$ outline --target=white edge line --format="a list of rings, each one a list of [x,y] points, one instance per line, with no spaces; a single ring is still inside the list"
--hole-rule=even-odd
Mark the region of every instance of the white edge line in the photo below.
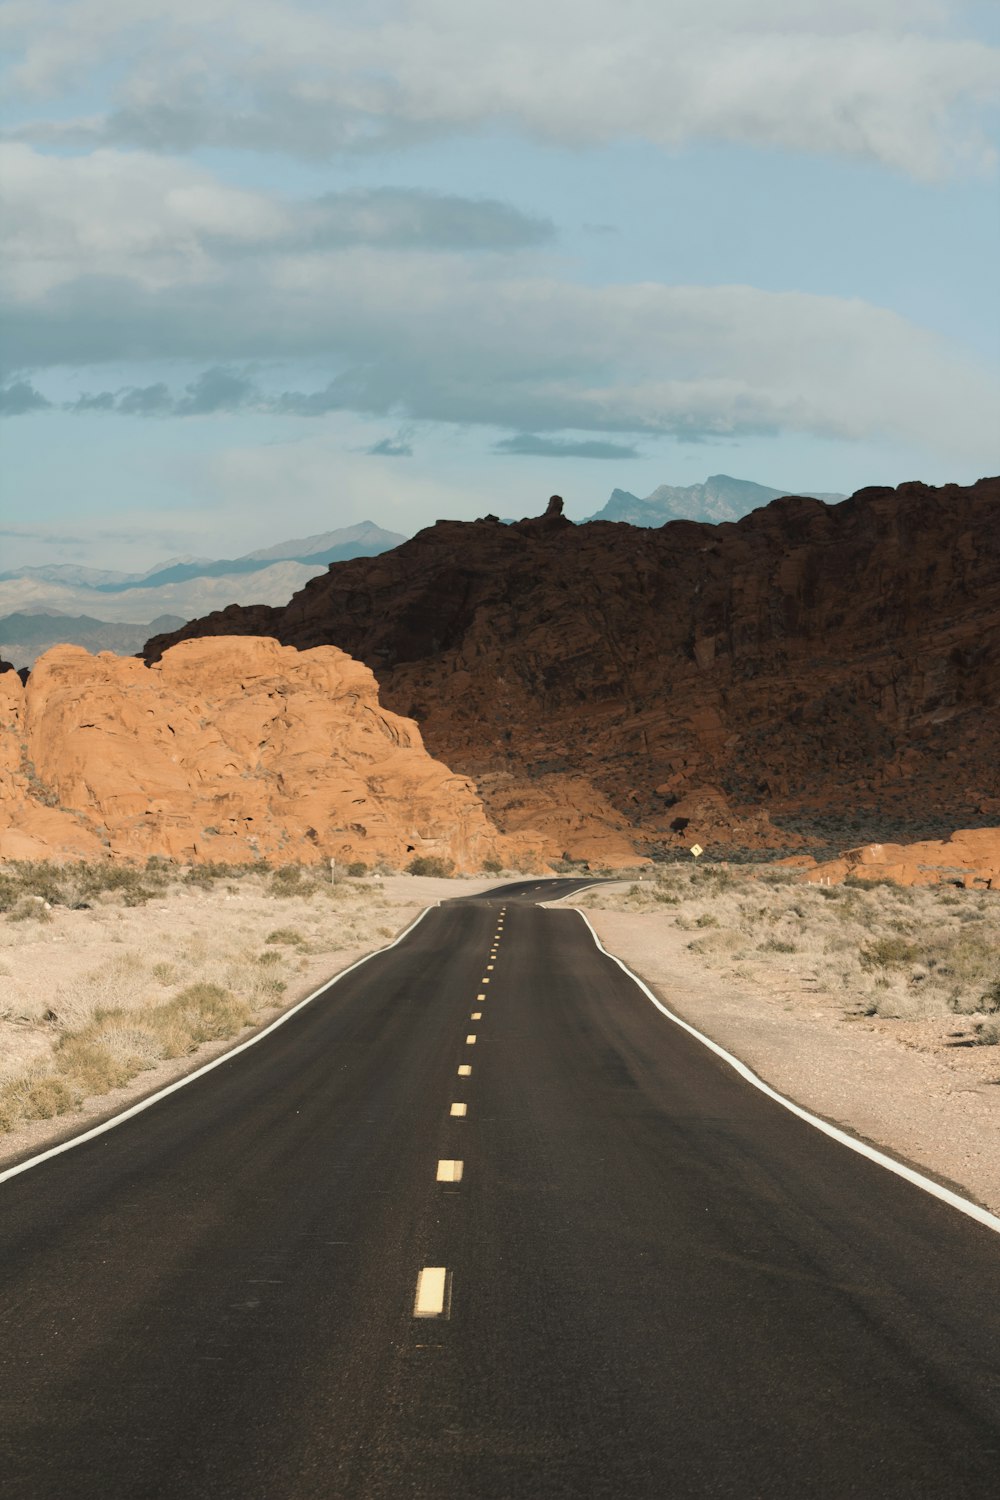
[[[803,1108],[767,1084],[746,1064],[677,1015],[664,1005],[640,977],[633,972],[623,960],[605,948],[587,915],[580,908],[575,908],[587,926],[598,949],[621,969],[664,1016],[712,1051],[748,1082],[770,1099],[835,1141],[916,1186],[996,1233],[1000,1233],[1000,1218],[928,1177]]]
[[[107,1120],[18,1164],[0,1172],[0,1184],[56,1156],[74,1148],[113,1129],[258,1043],[281,1026],[333,985],[380,954],[389,951],[403,941],[433,908],[428,906],[390,943],[364,956],[332,977],[247,1040],[231,1048],[192,1072],[174,1081]]]

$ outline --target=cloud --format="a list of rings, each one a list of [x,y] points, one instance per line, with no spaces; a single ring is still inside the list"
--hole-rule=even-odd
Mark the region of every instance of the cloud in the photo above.
[[[327,194],[298,209],[300,244],[325,247],[367,244],[400,248],[456,249],[465,251],[518,249],[544,243],[555,236],[552,221],[522,213],[511,205],[489,199],[475,199],[424,190],[388,187]]]
[[[413,450],[408,434],[401,431],[394,437],[386,437],[366,449],[367,454],[371,456],[398,457],[413,457]]]
[[[195,381],[188,385],[184,396],[174,404],[174,415],[203,415],[221,411],[234,411],[256,399],[256,389],[253,383],[247,376],[221,367],[215,366],[203,372]]]
[[[165,416],[171,414],[175,408],[176,404],[165,383],[159,382],[145,387],[131,388],[121,393],[116,402],[116,410],[125,415],[152,416]]]
[[[117,409],[117,398],[114,392],[104,391],[95,394],[87,393],[82,394],[74,401],[67,404],[67,409],[75,413],[109,412]]]
[[[291,259],[355,246],[420,251],[508,253],[541,244],[555,237],[552,223],[494,199],[476,199],[415,189],[377,188],[295,199],[232,187],[202,167],[148,153],[99,149],[86,156],[61,157],[9,142],[0,144],[0,178],[3,212],[0,241],[10,283],[23,296],[37,295],[75,275],[92,274],[104,278],[121,274],[152,291],[185,279],[196,282],[245,256]]]
[[[103,113],[75,120],[43,116],[21,127],[21,136],[44,144],[125,145],[151,151],[191,151],[204,146],[291,153],[310,158],[394,148],[439,135],[468,135],[497,125],[574,147],[640,138],[671,149],[694,140],[728,141],[865,158],[921,178],[992,159],[980,112],[1000,83],[999,50],[962,32],[967,10],[960,0],[765,0],[551,0],[542,8],[533,0],[416,0],[321,7],[298,0],[214,0],[209,8],[184,0],[39,0],[11,8],[7,45],[14,58],[6,93],[41,100],[111,74],[119,80],[114,101]]]
[[[245,374],[218,365],[204,371],[179,394],[174,395],[165,383],[159,382],[143,387],[125,387],[117,391],[104,391],[96,394],[84,393],[72,402],[66,403],[65,409],[76,414],[111,412],[127,416],[157,417],[176,416],[199,416],[222,412],[234,412],[250,405],[260,405],[260,393],[252,380]]]
[[[349,409],[395,421],[431,420],[498,427],[516,433],[670,434],[687,439],[795,431],[836,438],[900,440],[988,464],[993,450],[997,378],[956,346],[891,312],[857,299],[735,286],[593,285],[563,281],[535,251],[465,256],[443,249],[294,244],[281,236],[285,204],[262,194],[213,197],[213,178],[201,168],[105,152],[100,160],[52,159],[10,145],[0,149],[0,174],[18,209],[6,242],[1,312],[12,375],[52,367],[176,358],[205,368],[181,393],[156,383],[82,397],[77,408],[144,416],[182,416],[245,408],[307,418]],[[320,387],[273,372],[296,363],[321,364],[336,373]]]
[[[11,416],[26,414],[30,412],[49,408],[51,404],[30,382],[23,380],[15,380],[0,389],[0,415]]]
[[[598,440],[569,440],[542,436],[538,434],[522,433],[497,441],[494,445],[494,452],[510,455],[541,456],[560,458],[573,458],[619,460],[632,459],[640,457],[635,446]]]

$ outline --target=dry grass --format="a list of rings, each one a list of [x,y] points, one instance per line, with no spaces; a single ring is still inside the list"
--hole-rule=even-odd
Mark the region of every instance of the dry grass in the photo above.
[[[6,865],[0,872],[0,1131],[17,1130],[23,1123],[63,1115],[173,1059],[181,1072],[199,1046],[233,1037],[316,986],[354,956],[382,945],[426,901],[420,881],[353,878],[332,884],[315,870],[213,867],[185,871],[158,862],[139,872],[112,866]]]
[[[757,871],[755,878],[746,867],[661,865],[653,878],[623,890],[593,891],[580,897],[577,904],[597,908],[663,913],[663,920],[692,933],[688,948],[711,966],[724,967],[744,978],[764,978],[776,969],[806,979],[841,998],[847,1013],[903,1020],[958,1016],[973,1020],[972,1041],[988,1046],[1000,1043],[1000,1025],[988,1018],[1000,1012],[1000,897],[997,893],[961,890],[953,887],[902,888],[886,884],[825,887],[798,883],[787,871]]]

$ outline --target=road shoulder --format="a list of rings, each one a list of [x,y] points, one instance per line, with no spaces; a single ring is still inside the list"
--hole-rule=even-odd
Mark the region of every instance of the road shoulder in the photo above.
[[[686,948],[689,935],[668,926],[656,914],[589,909],[587,915],[605,946],[633,969],[670,1009],[749,1065],[763,1080],[795,1102],[958,1189],[995,1213],[1000,1212],[1000,1087],[963,1077],[960,1059],[911,1050],[859,1018],[849,1018],[827,997],[804,990],[791,974],[776,974],[767,988],[707,970]]]

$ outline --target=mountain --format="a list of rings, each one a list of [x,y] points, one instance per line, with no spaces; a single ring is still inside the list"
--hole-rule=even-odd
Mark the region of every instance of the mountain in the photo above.
[[[603,508],[587,520],[625,521],[634,525],[652,527],[677,519],[717,522],[734,521],[776,499],[793,494],[801,494],[830,503],[836,503],[846,498],[841,494],[782,490],[725,475],[713,475],[702,484],[686,486],[661,485],[644,499],[616,488]]]
[[[576,527],[560,516],[517,522],[440,522],[383,557],[340,562],[302,588],[285,607],[231,607],[146,644],[152,662],[176,639],[223,634],[269,635],[300,649],[333,643],[373,668],[386,707],[419,721],[430,753],[477,780],[492,816],[504,830],[557,813],[568,830],[585,817],[607,829],[640,828],[644,839],[670,843],[707,792],[763,814],[912,819],[915,838],[931,817],[954,828],[1000,812],[995,753],[1000,736],[1000,478],[974,484],[864,489],[835,507],[807,497],[781,497],[732,524],[679,521],[655,530],[599,520]],[[772,838],[758,821],[756,842]]]
[[[158,564],[144,572],[129,573],[62,565],[15,569],[0,574],[0,614],[36,612],[87,616],[122,625],[168,613],[187,619],[233,602],[260,600],[281,605],[310,578],[333,562],[356,557],[376,556],[406,539],[369,521],[310,537],[289,540],[234,559],[179,557]]]
[[[322,561],[327,563],[355,556],[373,556],[398,545],[407,538],[399,534],[385,530],[372,521],[364,521],[353,526],[281,543],[277,545],[246,554],[243,561],[259,561],[265,563],[284,560],[304,562]]]
[[[235,559],[175,559],[128,583],[102,583],[94,586],[101,593],[121,592],[125,588],[153,589],[168,584],[184,583],[203,578],[237,577],[262,572],[276,562],[293,562],[316,570],[337,561],[377,555],[406,540],[402,535],[383,530],[370,521],[356,526],[279,544]]]
[[[31,667],[39,656],[57,644],[81,645],[90,652],[111,651],[121,655],[133,655],[140,652],[151,631],[155,633],[176,630],[185,624],[184,616],[162,615],[148,623],[114,623],[84,615],[74,617],[57,612],[51,613],[31,609],[0,618],[0,657],[9,661],[17,668]]]

